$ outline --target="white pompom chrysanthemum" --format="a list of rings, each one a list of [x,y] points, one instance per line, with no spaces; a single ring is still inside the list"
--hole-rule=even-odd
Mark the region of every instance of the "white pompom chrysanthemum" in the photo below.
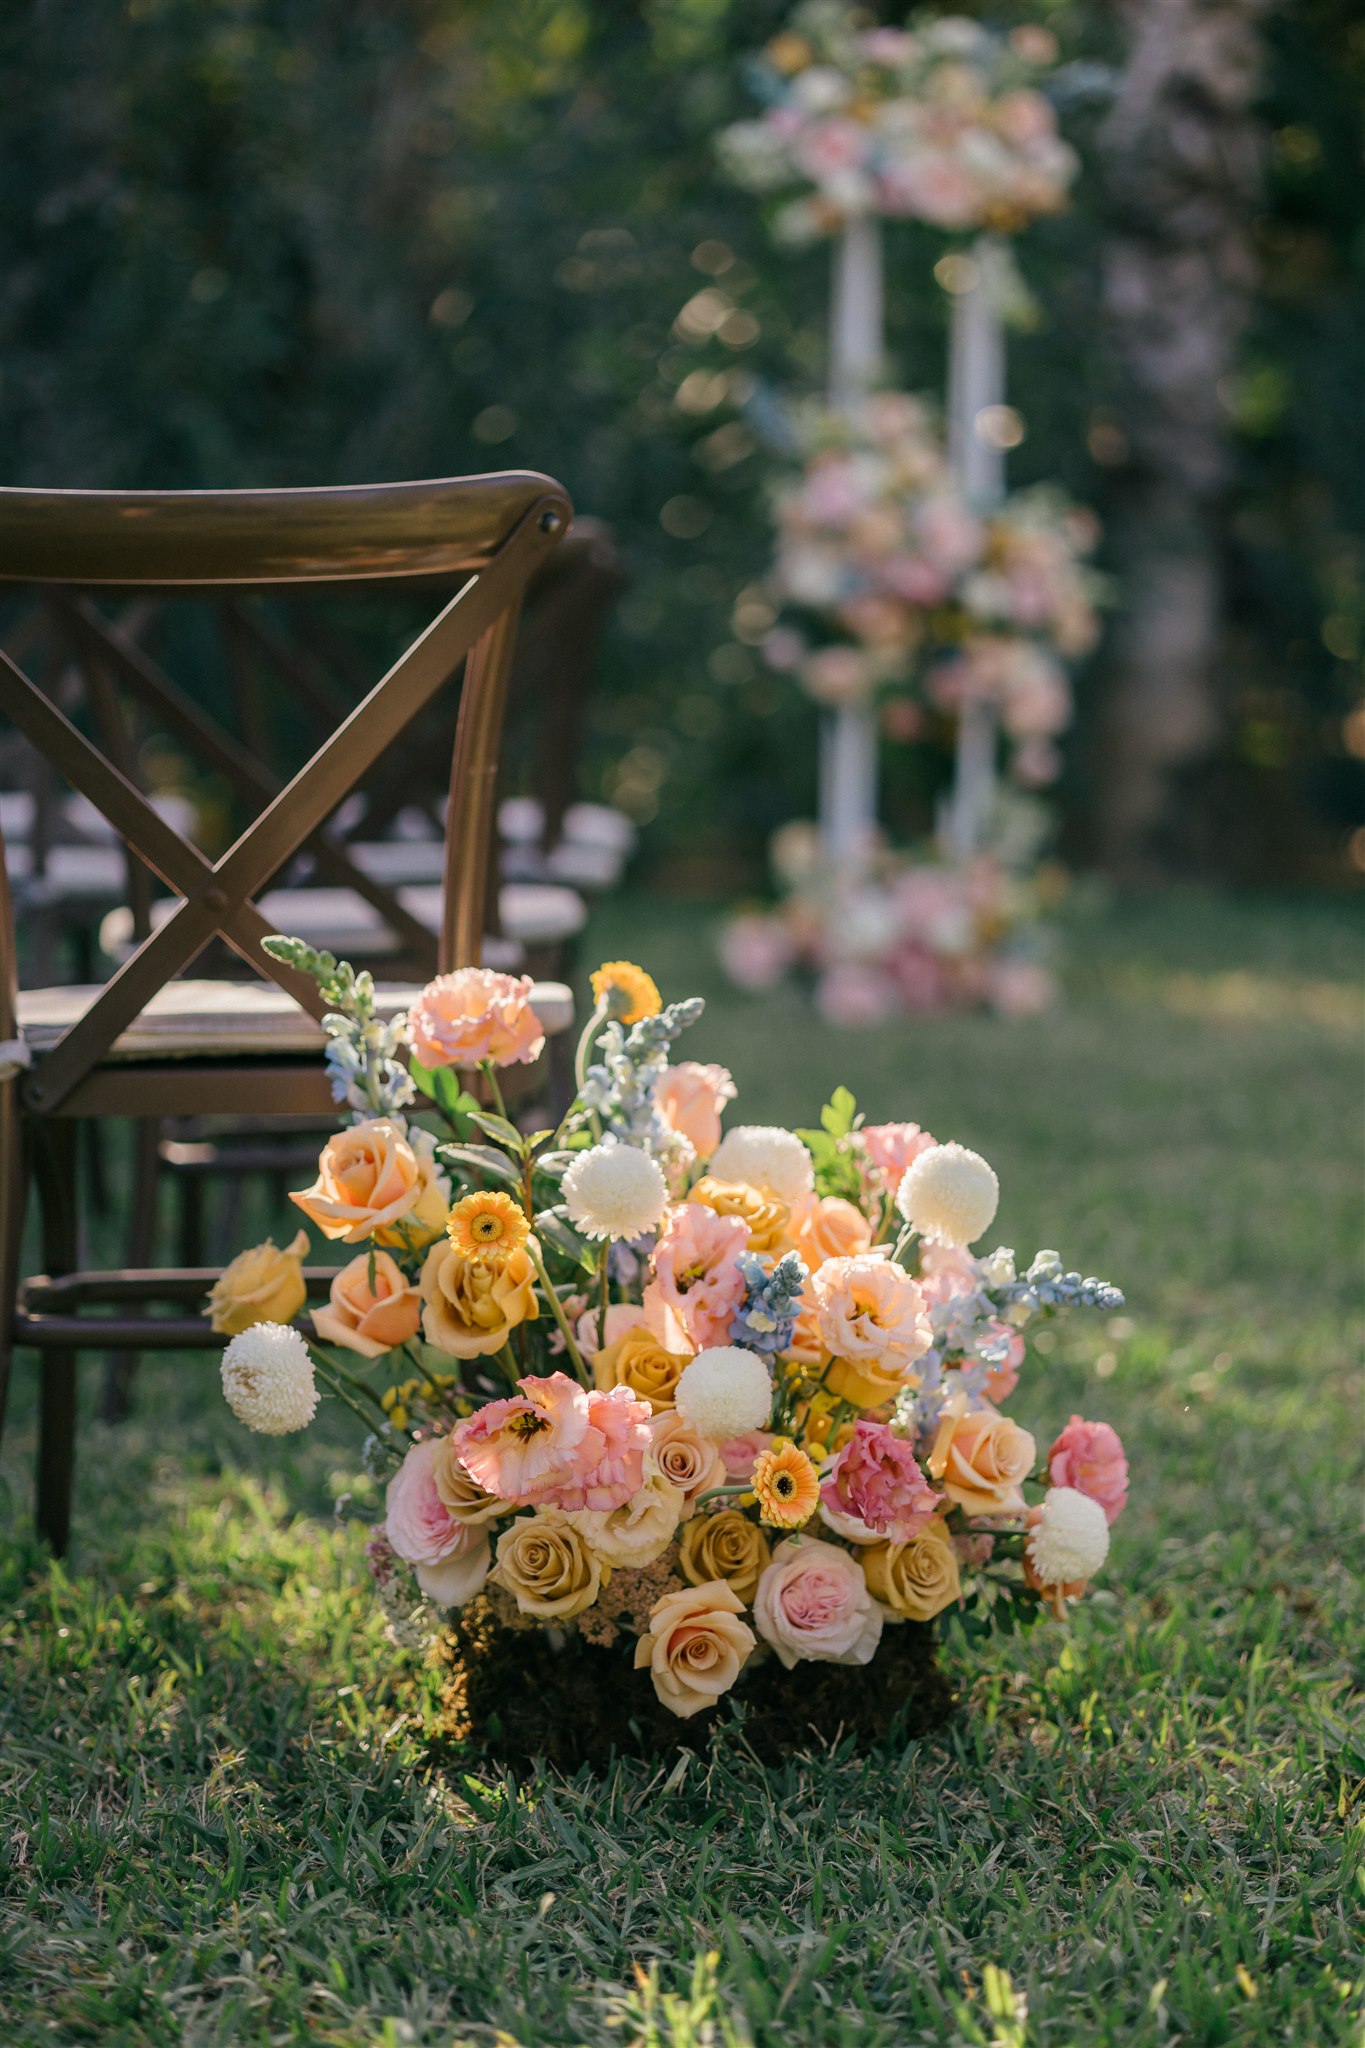
[[[926,1238],[947,1247],[966,1247],[978,1239],[992,1223],[998,1206],[999,1186],[996,1174],[984,1157],[954,1142],[934,1146],[914,1160],[900,1181],[895,1200],[902,1217]]]
[[[304,1337],[290,1326],[263,1321],[234,1336],[225,1349],[221,1363],[221,1380],[225,1398],[238,1420],[260,1434],[281,1435],[301,1430],[311,1423],[319,1398],[314,1379],[313,1364]]]
[[[562,1196],[572,1223],[583,1236],[596,1240],[631,1240],[658,1226],[669,1195],[660,1165],[644,1150],[621,1144],[599,1144],[578,1155],[562,1177]]]
[[[1053,1487],[1044,1497],[1038,1521],[1027,1538],[1026,1549],[1033,1569],[1044,1586],[1061,1586],[1088,1580],[1103,1565],[1109,1549],[1109,1527],[1102,1505],[1072,1487]]]
[[[740,1125],[726,1134],[707,1165],[710,1177],[763,1189],[791,1204],[814,1188],[813,1161],[803,1142],[791,1132],[780,1127]]]
[[[701,1351],[685,1368],[676,1385],[675,1405],[682,1418],[702,1436],[718,1444],[766,1426],[772,1409],[773,1387],[768,1368],[757,1354],[739,1347],[717,1347]]]

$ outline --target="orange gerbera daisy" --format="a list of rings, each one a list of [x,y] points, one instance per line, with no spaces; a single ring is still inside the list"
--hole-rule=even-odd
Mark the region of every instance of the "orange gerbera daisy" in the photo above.
[[[626,961],[616,961],[602,964],[590,978],[596,1004],[608,1003],[611,1014],[628,1026],[659,1013],[662,1007],[661,995],[651,976],[636,964]]]
[[[501,1263],[525,1245],[529,1236],[529,1227],[523,1210],[510,1196],[500,1191],[480,1190],[466,1195],[451,1210],[446,1223],[447,1234],[458,1252],[465,1258]]]
[[[753,1467],[751,1485],[760,1510],[760,1519],[766,1525],[782,1529],[797,1529],[810,1519],[819,1502],[819,1478],[814,1465],[806,1453],[789,1439],[777,1437],[768,1449],[759,1455]]]

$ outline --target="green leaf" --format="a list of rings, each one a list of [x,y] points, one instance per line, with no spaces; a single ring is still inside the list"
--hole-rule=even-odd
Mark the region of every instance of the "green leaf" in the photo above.
[[[459,1171],[465,1175],[490,1176],[515,1189],[520,1187],[520,1176],[514,1164],[500,1150],[475,1144],[437,1144],[436,1155],[441,1163]]]
[[[414,1058],[409,1062],[409,1071],[417,1089],[435,1103],[460,1137],[468,1135],[467,1127],[471,1109],[478,1107],[474,1099],[461,1089],[455,1070],[448,1067],[430,1068]]]
[[[821,1126],[834,1139],[846,1136],[853,1128],[857,1110],[856,1099],[846,1087],[841,1086],[835,1089],[830,1101],[821,1111]]]
[[[518,1158],[523,1157],[524,1145],[521,1133],[508,1119],[479,1110],[470,1110],[468,1119],[487,1135],[501,1144]]]

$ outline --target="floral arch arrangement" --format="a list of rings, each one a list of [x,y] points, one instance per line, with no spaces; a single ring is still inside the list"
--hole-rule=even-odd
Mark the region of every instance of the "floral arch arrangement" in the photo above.
[[[240,1254],[215,1287],[208,1312],[225,1336],[222,1388],[239,1420],[269,1434],[306,1428],[324,1391],[348,1403],[366,1430],[364,1459],[384,1502],[366,1548],[372,1579],[398,1642],[426,1646],[442,1631],[452,1690],[471,1733],[520,1758],[546,1754],[563,1763],[696,1739],[733,1703],[745,1709],[747,1738],[775,1754],[821,1733],[925,1729],[952,1709],[935,1660],[935,1627],[954,1614],[976,1630],[1062,1613],[1101,1568],[1127,1494],[1127,1466],[1113,1430],[1075,1416],[1047,1451],[1003,1409],[1024,1369],[1029,1328],[1073,1305],[1116,1308],[1123,1297],[1043,1251],[1021,1272],[1009,1251],[975,1252],[997,1209],[997,1178],[983,1158],[907,1123],[868,1126],[842,1089],[809,1132],[722,1122],[736,1091],[724,1068],[670,1057],[701,1001],[664,1005],[646,972],[614,962],[593,977],[597,1006],[580,1043],[577,1098],[557,1129],[524,1134],[500,1109],[499,1069],[535,1057],[542,1040],[526,981],[470,968],[434,981],[404,1021],[378,1028],[368,980],[294,940],[271,948],[319,980],[332,1011],[330,1066],[347,1121],[323,1149],[315,1182],[291,1197],[310,1225],[350,1254],[302,1328],[304,1237]]]
[[[841,0],[809,0],[750,66],[750,80],[765,106],[761,117],[731,125],[720,137],[721,158],[736,181],[759,193],[776,195],[802,187],[776,211],[773,227],[780,240],[808,243],[867,216],[912,218],[952,231],[1015,231],[1037,215],[1061,211],[1078,166],[1075,153],[1058,134],[1052,106],[1038,87],[1058,58],[1055,40],[1046,28],[1025,24],[1003,36],[964,16],[917,17],[910,28],[868,26]]]

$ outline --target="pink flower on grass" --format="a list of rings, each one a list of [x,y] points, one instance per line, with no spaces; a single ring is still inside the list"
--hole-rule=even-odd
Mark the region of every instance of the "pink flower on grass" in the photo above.
[[[1128,1464],[1118,1432],[1104,1422],[1090,1422],[1075,1414],[1048,1451],[1049,1484],[1073,1489],[1096,1501],[1103,1509],[1107,1520],[1111,1525],[1123,1511],[1128,1499]]]
[[[926,1479],[908,1442],[895,1436],[886,1425],[860,1418],[855,1424],[852,1437],[834,1460],[821,1487],[821,1502],[836,1514],[854,1517],[868,1528],[895,1541],[906,1542],[924,1531],[941,1501]]]
[[[644,1453],[650,1442],[650,1408],[625,1386],[590,1393],[562,1372],[545,1377],[527,1376],[518,1381],[520,1395],[488,1403],[452,1432],[452,1448],[467,1472],[485,1491],[520,1505],[549,1506],[569,1512],[585,1509],[608,1512],[627,1501],[642,1483]]]
[[[730,1324],[746,1285],[735,1261],[748,1242],[748,1227],[741,1217],[719,1215],[700,1203],[685,1203],[671,1209],[651,1260],[652,1276],[642,1295],[647,1322],[668,1351],[683,1352],[726,1346],[730,1341]]]
[[[432,980],[409,1011],[408,1024],[413,1051],[427,1067],[472,1067],[487,1059],[499,1066],[535,1061],[544,1046],[544,1030],[529,1000],[534,985],[529,976],[518,976],[468,966]]]

